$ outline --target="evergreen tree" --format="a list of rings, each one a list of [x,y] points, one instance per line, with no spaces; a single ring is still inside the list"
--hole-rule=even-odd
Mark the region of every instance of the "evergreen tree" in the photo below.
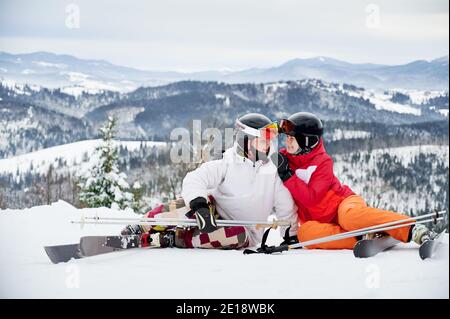
[[[126,180],[127,176],[123,172],[119,172],[118,165],[118,151],[114,143],[116,120],[115,118],[109,117],[105,126],[100,129],[102,137],[102,144],[96,148],[95,153],[91,160],[91,166],[88,174],[82,176],[79,184],[81,189],[79,196],[79,201],[89,207],[107,207],[124,209],[129,207],[133,208],[133,194],[128,191],[130,187]]]
[[[144,214],[145,213],[143,210],[145,206],[145,204],[143,198],[144,190],[142,186],[141,186],[139,182],[135,182],[131,188],[130,190],[133,195],[133,203],[132,207],[135,212]]]

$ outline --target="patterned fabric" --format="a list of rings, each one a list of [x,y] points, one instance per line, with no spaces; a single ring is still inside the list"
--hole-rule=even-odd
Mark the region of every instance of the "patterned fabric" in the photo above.
[[[175,231],[175,247],[182,248],[198,248],[221,249],[238,249],[246,247],[249,245],[249,239],[245,227],[240,226],[220,227],[214,232],[201,234],[197,227],[176,227],[152,226],[152,232],[158,232],[163,233],[166,231]],[[181,198],[168,204],[164,204],[157,207],[145,214],[146,217],[152,218],[169,210],[169,204],[172,209],[176,209],[185,208],[185,203]],[[210,206],[213,211],[214,209],[216,219],[220,219],[220,217],[215,209],[213,196],[209,196]]]

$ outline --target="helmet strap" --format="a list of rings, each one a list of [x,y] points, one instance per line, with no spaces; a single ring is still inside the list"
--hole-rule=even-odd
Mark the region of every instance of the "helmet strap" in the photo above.
[[[261,160],[263,162],[268,162],[269,160],[269,156],[268,156],[270,152],[270,148],[266,151],[268,152],[262,152],[258,150],[252,145],[250,148],[251,151],[254,156],[254,162],[256,162],[259,160]]]
[[[248,140],[248,135],[245,134],[244,137],[244,157],[247,158],[248,158],[248,144],[249,138]]]
[[[314,145],[309,145],[310,139],[310,137],[305,135],[300,136],[296,136],[296,140],[299,146],[299,149],[292,155],[304,155],[308,154],[319,144],[320,138],[321,137],[318,137],[316,143],[315,141]],[[302,141],[302,138],[304,138],[304,141]]]

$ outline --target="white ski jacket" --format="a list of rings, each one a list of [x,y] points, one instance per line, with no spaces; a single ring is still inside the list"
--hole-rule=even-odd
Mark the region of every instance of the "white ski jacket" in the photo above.
[[[276,167],[271,161],[264,163],[260,160],[255,163],[237,154],[237,143],[234,147],[226,150],[222,159],[204,163],[198,168],[185,176],[182,186],[182,196],[187,206],[194,199],[198,197],[206,198],[210,195],[214,196],[217,213],[224,219],[231,220],[253,220],[258,221],[267,220],[270,214],[275,213],[277,219],[290,221],[292,225],[290,235],[296,235],[298,226],[296,208],[290,193],[279,178]],[[249,235],[250,247],[260,244],[264,230],[258,230],[254,227],[246,227]],[[281,227],[281,233],[283,237],[286,227]]]

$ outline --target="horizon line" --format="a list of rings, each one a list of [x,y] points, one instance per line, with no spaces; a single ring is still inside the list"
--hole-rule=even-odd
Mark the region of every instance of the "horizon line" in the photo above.
[[[16,53],[0,50],[0,54],[17,55],[30,55],[39,53],[52,54],[58,56],[68,56],[80,60],[94,62],[102,62],[110,64],[117,67],[122,67],[145,72],[173,72],[187,74],[209,72],[240,72],[242,71],[267,69],[279,67],[287,63],[297,60],[303,60],[326,59],[357,65],[367,65],[390,66],[398,66],[407,65],[415,62],[422,61],[430,62],[444,58],[449,58],[449,54],[438,56],[432,59],[418,59],[412,60],[406,63],[396,64],[387,64],[368,62],[357,63],[325,55],[317,55],[309,57],[299,57],[288,59],[284,62],[280,64],[274,64],[268,67],[258,67],[250,66],[246,68],[238,69],[229,68],[207,69],[202,69],[192,70],[176,68],[174,69],[150,69],[138,68],[121,64],[115,64],[106,59],[82,58],[73,54],[67,53],[59,53],[48,51],[32,51]]]

